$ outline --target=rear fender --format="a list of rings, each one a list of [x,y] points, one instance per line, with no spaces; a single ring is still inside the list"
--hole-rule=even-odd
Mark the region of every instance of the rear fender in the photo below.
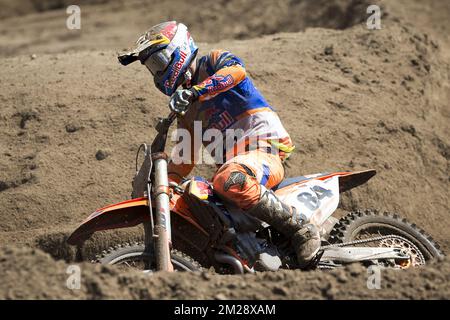
[[[370,179],[376,174],[376,170],[371,169],[362,171],[350,172],[346,171],[342,172],[326,173],[322,173],[310,175],[299,177],[297,177],[298,181],[290,183],[286,185],[281,187],[277,187],[275,193],[280,196],[285,194],[289,194],[293,188],[299,185],[304,184],[312,180],[317,180],[324,181],[329,179],[335,176],[339,176],[339,192],[344,192],[361,185],[365,183]]]
[[[346,174],[342,175],[339,175],[339,188],[341,193],[347,191],[351,189],[359,186],[365,183],[374,176],[376,175],[376,170],[370,169],[371,170],[367,170],[355,172],[350,172]]]
[[[72,245],[79,245],[91,237],[93,233],[100,231],[132,227],[142,223],[150,221],[150,217],[148,205],[148,199],[145,197],[125,201],[98,209],[85,220],[80,225],[69,237],[67,242]],[[182,198],[177,194],[173,194],[170,203],[171,212],[179,215],[206,235],[208,234],[195,220],[189,210],[189,208]]]

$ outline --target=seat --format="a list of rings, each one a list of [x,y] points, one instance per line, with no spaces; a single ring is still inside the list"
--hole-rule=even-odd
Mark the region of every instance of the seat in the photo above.
[[[277,190],[288,186],[296,183],[310,179],[304,176],[298,176],[296,177],[286,178],[280,183],[271,189],[274,191],[278,191]]]

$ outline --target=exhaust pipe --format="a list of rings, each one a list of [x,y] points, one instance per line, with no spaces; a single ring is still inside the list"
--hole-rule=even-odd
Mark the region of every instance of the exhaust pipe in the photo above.
[[[242,264],[239,260],[232,256],[227,254],[223,253],[216,252],[214,256],[217,261],[221,263],[227,264],[232,266],[235,274],[244,274],[244,269]]]

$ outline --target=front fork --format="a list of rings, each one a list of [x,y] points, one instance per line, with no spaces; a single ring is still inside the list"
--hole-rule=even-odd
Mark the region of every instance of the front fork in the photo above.
[[[146,229],[146,236],[153,234],[154,240],[156,267],[157,271],[174,271],[171,261],[171,256],[170,252],[171,246],[171,228],[170,205],[170,193],[169,189],[167,165],[168,165],[168,156],[163,152],[159,152],[152,154],[152,160],[154,167],[154,171],[153,198],[155,202],[155,217],[156,219],[153,232],[149,233]]]

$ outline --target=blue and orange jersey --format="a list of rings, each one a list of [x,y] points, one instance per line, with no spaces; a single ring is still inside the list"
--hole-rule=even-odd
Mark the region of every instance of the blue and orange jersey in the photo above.
[[[203,133],[208,129],[217,129],[221,131],[225,141],[228,134],[234,131],[229,129],[239,129],[241,133],[239,140],[233,142],[237,145],[256,138],[259,146],[265,144],[277,149],[281,158],[285,159],[293,151],[294,146],[288,134],[275,111],[269,104],[256,87],[246,72],[244,62],[237,56],[227,51],[221,50],[212,50],[209,54],[201,57],[197,61],[197,70],[192,81],[192,87],[198,94],[198,99],[183,117],[178,120],[178,127],[187,129],[193,132],[192,127],[194,121],[201,121]],[[179,174],[185,176],[192,169],[193,165],[184,167],[183,171],[177,170]]]

